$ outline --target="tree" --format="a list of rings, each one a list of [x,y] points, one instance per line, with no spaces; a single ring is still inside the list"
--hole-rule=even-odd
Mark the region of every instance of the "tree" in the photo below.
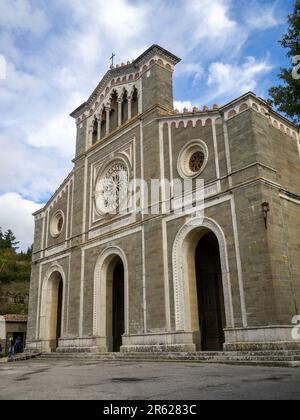
[[[2,233],[2,229],[0,226],[0,251],[6,248],[6,242],[4,238],[3,231]]]
[[[12,231],[10,229],[5,233],[4,238],[4,239],[7,245],[7,248],[11,249],[15,251],[20,247],[18,247],[19,243],[16,239],[16,238]]]
[[[26,255],[27,258],[31,261],[33,253],[33,244],[29,247],[28,247]]]
[[[16,253],[19,243],[10,228],[4,235],[0,227],[0,284],[15,282],[28,282],[30,279],[31,264],[32,254],[32,248],[28,248],[27,252]]]
[[[28,248],[27,252],[16,252],[19,243],[11,230],[8,230],[5,235],[0,227],[0,315],[13,313],[20,314],[26,314],[28,309],[27,307],[28,303],[29,286],[31,269],[32,247]]]
[[[15,251],[18,249],[19,242],[17,241],[15,236],[11,230],[9,229],[4,235],[0,226],[0,251],[9,249]]]
[[[14,280],[17,266],[16,265],[16,254],[13,249],[6,248],[1,251],[0,256],[0,283],[3,282],[9,282]]]
[[[288,49],[287,56],[291,58],[294,64],[289,68],[282,68],[279,77],[284,83],[276,87],[270,89],[269,94],[271,98],[270,103],[278,108],[279,111],[285,114],[292,119],[295,123],[300,124],[300,66],[295,67],[300,61],[300,0],[296,0],[293,13],[288,18],[289,28],[287,34],[281,39],[280,43],[284,48]]]

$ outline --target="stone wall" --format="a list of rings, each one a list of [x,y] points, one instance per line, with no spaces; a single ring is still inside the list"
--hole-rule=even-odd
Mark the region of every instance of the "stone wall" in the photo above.
[[[64,299],[63,336],[59,343],[61,347],[75,346],[105,349],[102,338],[95,336],[95,318],[99,304],[95,298],[95,271],[100,257],[107,250],[120,250],[128,267],[128,329],[124,338],[124,349],[152,348],[156,345],[166,348],[193,350],[199,337],[199,321],[196,316],[197,296],[190,277],[186,284],[193,291],[188,301],[191,307],[179,308],[191,317],[192,329],[178,330],[177,278],[185,267],[177,267],[174,257],[179,234],[190,218],[182,215],[118,215],[103,217],[95,208],[95,183],[106,165],[116,159],[123,159],[129,167],[130,178],[142,178],[150,184],[151,179],[176,179],[181,177],[180,161],[183,150],[192,142],[199,141],[207,152],[205,168],[198,177],[205,181],[205,204],[204,215],[207,228],[212,225],[219,234],[224,281],[228,348],[238,341],[263,341],[263,336],[273,340],[288,341],[289,326],[300,305],[300,265],[298,254],[300,231],[299,195],[300,159],[297,139],[275,128],[266,117],[251,107],[252,101],[261,101],[250,94],[241,100],[240,114],[229,113],[227,108],[184,114],[172,113],[172,72],[156,63],[142,74],[142,113],[86,150],[86,122],[78,123],[77,148],[73,174],[36,219],[34,258],[31,283],[28,334],[29,341],[38,347],[40,302],[42,286],[53,266],[59,265],[66,277]],[[50,237],[49,224],[57,210],[62,210],[67,217],[63,232],[56,238]],[[268,226],[266,230],[262,209],[262,202],[269,202]],[[197,235],[186,238],[188,248],[197,239]],[[159,201],[161,208],[165,190],[161,187]],[[189,263],[193,263],[193,255],[189,255]],[[199,239],[203,233],[199,227]]]
[[[142,79],[143,108],[143,111],[145,111],[152,107],[156,105],[160,105],[170,110],[173,108],[173,93],[172,72],[164,68],[158,64],[156,64],[143,74]]]

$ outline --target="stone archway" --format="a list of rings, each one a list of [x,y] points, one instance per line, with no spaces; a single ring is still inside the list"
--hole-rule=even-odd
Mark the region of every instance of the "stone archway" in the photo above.
[[[221,227],[213,220],[206,218],[191,218],[179,231],[174,242],[173,251],[174,298],[175,312],[176,331],[193,332],[195,336],[195,342],[200,343],[199,331],[200,333],[199,322],[198,302],[197,291],[197,277],[195,260],[196,250],[200,240],[208,233],[213,233],[218,242],[223,291],[225,316],[226,320],[226,327],[234,327],[234,323],[232,299],[231,285],[228,260],[226,239]]]
[[[42,342],[42,347],[43,351],[55,352],[59,345],[59,339],[63,336],[64,320],[65,285],[65,277],[63,269],[58,265],[53,266],[47,273],[44,280],[41,295],[41,304],[39,337]]]
[[[120,248],[113,247],[104,251],[100,256],[96,264],[94,278],[94,312],[93,333],[96,338],[102,340],[102,348],[106,351],[120,351],[122,344],[122,336],[128,334],[128,268],[126,256]]]

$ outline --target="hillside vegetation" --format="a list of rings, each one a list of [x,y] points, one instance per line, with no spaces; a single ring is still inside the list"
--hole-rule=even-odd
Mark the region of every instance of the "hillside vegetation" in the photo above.
[[[8,230],[5,234],[0,227],[0,315],[9,314],[27,314],[28,306],[29,289],[31,266],[32,250],[30,247],[26,253],[22,252],[18,252],[18,243],[12,231]]]

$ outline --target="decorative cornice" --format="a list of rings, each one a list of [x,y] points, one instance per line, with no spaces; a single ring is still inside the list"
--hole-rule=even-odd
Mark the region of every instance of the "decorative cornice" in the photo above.
[[[134,61],[135,64],[140,64],[146,61],[147,61],[147,59],[156,54],[158,54],[166,58],[171,61],[173,65],[174,65],[178,64],[181,60],[180,58],[171,53],[167,50],[156,44],[154,44]]]

